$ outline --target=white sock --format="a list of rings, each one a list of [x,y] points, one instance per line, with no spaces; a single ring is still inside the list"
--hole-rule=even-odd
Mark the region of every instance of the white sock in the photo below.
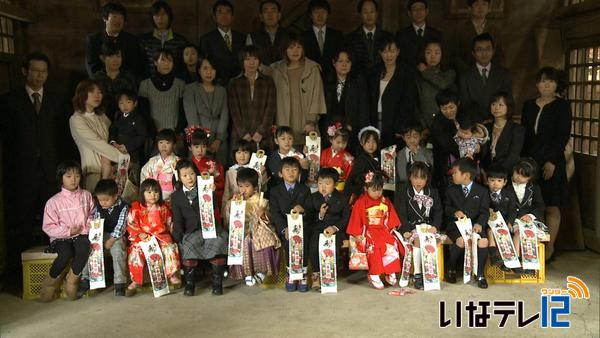
[[[421,251],[420,248],[414,247],[413,248],[413,264],[414,274],[418,274],[421,273],[422,269]]]

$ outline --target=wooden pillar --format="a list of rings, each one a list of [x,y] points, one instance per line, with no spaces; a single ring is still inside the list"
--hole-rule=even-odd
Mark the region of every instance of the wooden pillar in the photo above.
[[[380,19],[383,29],[394,34],[399,30],[401,21],[401,14],[405,13],[402,9],[405,1],[393,0],[382,0],[380,3]]]

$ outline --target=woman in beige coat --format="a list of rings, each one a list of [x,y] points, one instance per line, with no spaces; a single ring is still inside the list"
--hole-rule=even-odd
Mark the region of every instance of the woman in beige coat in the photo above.
[[[294,132],[294,145],[304,145],[305,141],[304,137],[308,132],[315,130],[319,115],[326,114],[326,107],[320,66],[315,62],[305,57],[305,49],[301,40],[292,36],[287,43],[283,60],[276,62],[271,65],[274,80],[277,92],[277,109],[276,122],[277,126],[290,126]]]
[[[80,82],[77,87],[73,98],[74,114],[69,118],[70,131],[80,153],[83,177],[82,181],[86,190],[93,191],[97,182],[102,178],[107,178],[111,176],[110,162],[118,162],[120,151],[108,143],[110,121],[103,111],[101,106],[103,95],[100,85],[97,81],[87,79]]]

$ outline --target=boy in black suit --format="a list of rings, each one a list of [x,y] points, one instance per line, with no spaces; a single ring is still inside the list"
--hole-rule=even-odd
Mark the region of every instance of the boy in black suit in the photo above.
[[[327,26],[327,20],[331,12],[331,7],[327,0],[311,0],[308,6],[308,12],[310,16],[312,24],[310,28],[302,33],[301,38],[304,43],[306,57],[320,64],[322,71],[322,77],[326,80],[333,70],[333,65],[332,61],[334,54],[344,45],[344,37],[342,32]]]
[[[490,213],[500,212],[506,223],[510,231],[512,232],[512,225],[517,214],[516,207],[516,197],[511,189],[505,189],[507,182],[507,174],[502,166],[491,166],[487,172],[487,181],[489,189],[490,203]],[[491,229],[488,229],[489,252],[492,264],[498,266],[503,270],[508,271],[504,264],[502,259],[497,249],[493,234]]]
[[[413,73],[416,71],[416,67],[423,57],[420,53],[425,47],[426,41],[434,40],[443,41],[443,36],[442,32],[432,27],[427,24],[428,8],[427,0],[409,0],[407,3],[407,11],[411,21],[411,25],[398,31],[396,36],[401,52],[401,58],[405,66]]]
[[[133,91],[125,90],[117,95],[117,102],[119,109],[115,116],[115,118],[109,129],[109,143],[121,151],[129,153],[130,157],[130,175],[134,184],[139,184],[140,163],[144,156],[143,151],[146,140],[148,134],[145,119],[137,111],[138,95]]]
[[[464,249],[465,244],[458,228],[455,223],[455,220],[466,217],[471,219],[473,223],[473,231],[484,236],[478,240],[478,273],[477,280],[479,288],[487,288],[488,285],[484,275],[484,267],[488,252],[487,227],[489,216],[489,194],[485,188],[474,182],[477,175],[477,165],[473,160],[466,158],[460,158],[453,163],[452,168],[452,179],[454,184],[447,189],[446,194],[446,203],[445,212],[448,223],[447,228],[447,235],[454,243],[450,248],[449,269],[446,278],[447,282],[452,283],[456,283],[456,270],[457,264],[460,258],[461,249]]]
[[[326,235],[336,235],[336,253],[338,253],[342,245],[346,228],[350,215],[350,209],[347,197],[342,193],[334,189],[339,178],[338,172],[332,168],[322,168],[318,174],[318,191],[310,195],[308,206],[312,216],[310,220],[311,233],[309,249],[310,260],[313,272],[311,277],[312,283],[312,289],[320,290],[319,255],[319,236],[322,232]],[[338,270],[340,266],[339,261],[339,254],[337,254],[336,258]]]
[[[245,45],[246,39],[245,35],[231,29],[234,17],[234,8],[232,3],[227,0],[217,0],[213,6],[212,12],[217,28],[203,35],[200,40],[200,44],[201,53],[215,62],[215,67],[217,71],[218,80],[226,87],[230,79],[240,74],[241,70],[241,66],[239,63],[239,54],[241,50]]]
[[[270,211],[271,219],[282,242],[285,253],[286,266],[288,263],[288,228],[287,215],[293,211],[302,215],[303,219],[303,247],[303,252],[304,274],[303,279],[299,281],[289,281],[289,272],[286,278],[286,289],[289,293],[293,291],[308,292],[308,287],[307,272],[306,265],[308,256],[307,253],[308,243],[310,239],[310,230],[311,211],[308,206],[310,195],[310,190],[306,185],[299,183],[299,179],[301,168],[300,163],[295,157],[286,157],[281,160],[281,166],[280,175],[283,180],[282,182],[270,190],[270,200],[271,206]]]
[[[475,118],[477,122],[483,122],[492,118],[490,111],[490,100],[494,94],[500,91],[508,93],[510,103],[514,102],[512,94],[512,82],[509,70],[492,61],[495,53],[495,39],[488,33],[483,33],[474,38],[472,44],[472,53],[476,62],[465,71],[460,74],[459,79],[460,98],[461,106]]]

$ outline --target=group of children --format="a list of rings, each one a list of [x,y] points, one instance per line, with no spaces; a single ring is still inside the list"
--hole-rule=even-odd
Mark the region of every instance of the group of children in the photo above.
[[[346,149],[350,131],[338,121],[327,129],[329,147],[322,150],[315,188],[311,190],[306,184],[310,160],[293,146],[298,143],[289,127],[278,127],[274,134],[277,149],[267,156],[266,164],[250,167],[250,159],[256,151],[254,144],[241,139],[231,150],[235,163],[227,172],[208,152],[210,132],[198,126],[190,126],[186,132],[190,160],[179,158],[174,151],[176,136],[171,128],[158,131],[156,142],[158,153],[141,168],[139,198],[129,206],[119,196],[114,180],[102,179],[94,189],[95,201],[90,192],[80,189],[81,167],[75,162],[64,162],[56,173],[63,190],[47,202],[44,216],[43,229],[51,239],[50,249],[59,254],[43,284],[41,299],[48,302],[57,296],[58,285],[70,260],[65,290],[69,298],[74,299],[89,287],[86,265],[90,249],[89,226],[93,219],[104,218],[104,248],[110,251],[113,260],[115,295],[133,295],[142,283],[145,258],[140,243],[155,236],[164,257],[166,277],[175,289],[182,285],[179,273],[182,266],[185,281],[184,296],[195,294],[195,274],[200,261],[208,260],[212,267],[212,294],[223,294],[222,280],[227,267],[228,231],[232,203],[246,201],[242,265],[229,265],[228,276],[249,286],[260,284],[268,276],[278,274],[279,260],[289,255],[288,213],[302,217],[302,277],[291,279],[288,270],[285,286],[287,291],[320,289],[319,259],[319,234],[336,235],[337,253],[347,235],[365,243],[368,265],[368,280],[375,289],[384,289],[382,274],[387,284],[396,285],[405,250],[397,234],[413,245],[414,287],[423,289],[419,240],[415,229],[417,225],[428,223],[438,242],[445,238],[437,232],[443,228],[451,241],[446,282],[455,283],[457,267],[465,244],[454,221],[466,218],[472,219],[474,233],[478,233],[478,287],[487,288],[483,267],[489,250],[493,264],[503,265],[488,225],[489,212],[499,211],[507,222],[517,247],[519,238],[514,226],[515,218],[528,222],[542,217],[544,205],[539,188],[532,183],[536,166],[530,159],[519,160],[509,178],[504,168],[489,168],[486,173],[486,188],[478,183],[478,165],[468,153],[451,164],[452,185],[446,188],[443,200],[431,183],[433,161],[430,149],[421,145],[422,128],[407,122],[402,134],[406,146],[398,151],[396,160],[397,182],[395,194],[384,193],[385,174],[381,171],[379,130],[368,126],[358,132],[359,146],[356,159]],[[200,199],[197,181],[201,174],[213,176],[213,210],[216,221],[217,238],[204,238],[201,228]],[[463,141],[472,136],[456,135]],[[338,267],[345,265],[337,256]],[[285,252],[280,258],[279,248]]]

